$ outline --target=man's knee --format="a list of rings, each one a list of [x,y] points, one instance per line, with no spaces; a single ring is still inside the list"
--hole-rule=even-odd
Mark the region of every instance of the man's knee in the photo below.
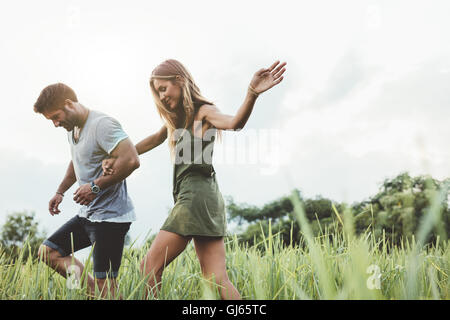
[[[43,244],[41,244],[38,251],[38,257],[40,261],[46,262],[51,261],[59,257],[61,257],[60,253],[56,250],[49,247]]]

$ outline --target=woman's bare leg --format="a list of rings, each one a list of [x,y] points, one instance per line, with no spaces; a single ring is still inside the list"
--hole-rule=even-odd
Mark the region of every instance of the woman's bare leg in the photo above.
[[[203,275],[205,278],[210,279],[214,277],[215,282],[220,286],[219,291],[222,299],[227,300],[240,300],[241,298],[240,294],[230,281],[226,272],[225,253],[225,246],[223,237],[218,238],[216,237],[194,237],[194,242],[197,255],[199,259]]]
[[[157,297],[157,291],[159,291],[161,287],[161,279],[164,268],[170,264],[178,255],[182,253],[191,239],[191,237],[182,236],[168,231],[160,230],[146,255],[142,260],[140,268],[144,275],[144,276],[148,276],[148,286],[152,291],[154,297]],[[148,298],[148,290],[144,298]],[[157,290],[155,287],[156,284]]]

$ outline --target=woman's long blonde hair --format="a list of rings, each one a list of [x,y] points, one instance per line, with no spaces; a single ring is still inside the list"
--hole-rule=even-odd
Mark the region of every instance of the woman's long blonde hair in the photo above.
[[[176,112],[168,109],[160,99],[159,94],[153,84],[153,80],[158,79],[169,80],[179,85],[181,89],[182,99],[181,103],[185,116],[185,120],[183,126],[184,129],[191,127],[193,123],[195,115],[201,105],[206,104],[214,104],[202,96],[198,87],[195,83],[192,76],[186,68],[178,61],[173,59],[169,59],[158,65],[152,72],[150,79],[150,86],[158,112],[162,119],[165,120],[168,131],[169,146],[172,153],[177,142],[173,138],[173,133],[179,124],[177,121]]]

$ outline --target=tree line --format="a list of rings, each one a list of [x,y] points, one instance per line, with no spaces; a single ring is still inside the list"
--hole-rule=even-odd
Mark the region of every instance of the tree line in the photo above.
[[[370,231],[377,240],[383,237],[392,245],[400,245],[402,241],[411,240],[416,233],[422,220],[428,213],[433,198],[436,194],[444,192],[443,200],[438,206],[440,221],[434,226],[427,239],[427,244],[440,240],[445,241],[450,233],[450,222],[449,191],[450,179],[439,181],[429,176],[423,175],[411,177],[406,171],[393,178],[384,181],[375,195],[365,200],[348,205],[344,203],[339,203],[318,195],[313,199],[302,197],[300,190],[295,190],[302,201],[305,213],[315,235],[323,234],[325,229],[331,235],[337,228],[342,228],[343,212],[348,209],[352,214],[355,232],[359,234]],[[262,241],[262,231],[267,235],[270,226],[272,234],[278,233],[285,245],[295,245],[301,242],[302,234],[293,209],[293,205],[290,196],[284,196],[259,207],[251,205],[235,203],[232,197],[227,197],[227,209],[229,221],[234,221],[240,227],[239,238],[241,242],[253,245]]]

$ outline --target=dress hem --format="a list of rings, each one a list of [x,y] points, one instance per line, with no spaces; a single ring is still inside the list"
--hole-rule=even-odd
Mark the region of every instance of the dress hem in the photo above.
[[[168,228],[164,227],[166,228],[160,228],[160,230],[162,230],[170,232],[175,233],[182,236],[196,236],[213,237],[226,237],[227,235],[228,234],[224,234],[216,235],[218,234],[213,235],[209,234],[189,233],[182,233],[178,231],[173,230],[173,229]]]

